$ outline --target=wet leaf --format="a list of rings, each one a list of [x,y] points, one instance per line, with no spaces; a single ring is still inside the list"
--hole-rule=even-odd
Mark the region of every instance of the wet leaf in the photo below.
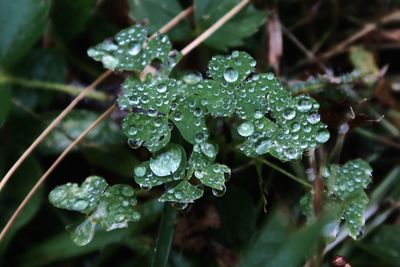
[[[345,220],[347,230],[353,239],[357,239],[362,233],[365,223],[364,212],[369,201],[364,189],[372,182],[371,175],[372,170],[368,163],[360,159],[349,161],[342,166],[332,164],[327,166],[323,172],[326,188],[324,195],[324,210],[334,218],[324,227],[326,241],[331,242],[335,240],[339,225],[342,218]],[[300,201],[303,211],[309,219],[312,219],[312,201],[311,194],[307,194]]]
[[[88,55],[94,59],[103,63],[104,68],[117,71],[127,70],[136,71],[142,71],[153,59],[158,59],[163,62],[168,60],[168,55],[171,49],[171,43],[166,35],[158,35],[149,41],[147,30],[141,26],[137,25],[123,30],[116,34],[115,40],[105,40],[104,42],[93,47],[88,50]]]
[[[168,124],[168,118],[164,116],[154,116],[152,117],[137,113],[129,113],[124,119],[122,123],[122,127],[124,132],[128,139],[128,142],[132,148],[136,148],[142,145],[147,147],[149,151],[154,152],[164,147],[170,140],[171,135],[171,131]]]
[[[181,181],[177,186],[167,189],[165,193],[159,198],[159,201],[169,201],[181,203],[192,203],[203,195],[203,190],[200,189],[195,186],[194,186],[187,181]]]
[[[54,131],[50,133],[48,137],[45,139],[40,148],[43,153],[48,154],[59,154],[91,124],[100,116],[95,112],[83,110],[77,110],[69,113]],[[120,130],[116,124],[110,120],[106,120],[90,132],[84,139],[83,144],[98,145],[98,146],[103,145],[118,144],[123,143],[123,136],[120,132]],[[58,113],[46,114],[48,121],[52,121]]]
[[[173,181],[182,179],[185,173],[186,161],[186,154],[184,150],[181,146],[171,143],[162,149],[156,152],[150,160],[142,163],[134,168],[134,177],[136,182],[143,188],[151,189],[151,187],[159,185]]]
[[[140,218],[140,214],[133,209],[137,202],[133,188],[127,185],[115,185],[110,187],[103,178],[96,176],[90,176],[81,185],[68,183],[57,187],[50,192],[49,197],[49,201],[55,206],[59,208],[81,212],[88,216],[84,222],[71,231],[71,238],[78,246],[83,246],[89,243],[93,238],[96,224],[106,231],[127,227],[130,221],[137,222]]]

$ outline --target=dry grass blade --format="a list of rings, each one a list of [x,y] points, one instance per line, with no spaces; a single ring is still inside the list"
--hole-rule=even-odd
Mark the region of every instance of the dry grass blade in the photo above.
[[[93,129],[102,121],[105,119],[115,110],[116,106],[114,104],[106,111],[92,124],[76,139],[69,145],[50,167],[42,176],[21,203],[8,221],[0,234],[0,242],[4,237],[10,229],[17,218],[30,199],[37,191],[44,182],[45,180],[58,165],[73,148],[75,146]],[[210,36],[244,7],[251,1],[249,0],[244,0],[239,3],[225,15],[202,34],[198,37],[181,51],[183,55],[186,55]],[[188,15],[194,10],[190,7],[178,14],[179,20],[175,18],[174,19],[163,27],[161,29],[159,32],[164,33],[163,31],[168,31],[174,26],[183,18]],[[106,74],[110,71],[108,71],[101,76],[104,76]],[[181,15],[185,13],[185,16]],[[172,25],[172,21],[175,21]]]
[[[222,17],[210,27],[194,40],[184,48],[180,51],[184,56],[186,55],[200,44],[203,42],[214,33],[223,25],[241,10],[248,4],[250,3],[250,0],[243,0],[240,2]]]
[[[79,142],[83,140],[85,136],[101,122],[105,119],[117,108],[114,104],[106,111],[94,122],[76,139],[71,143],[55,161],[45,173],[41,176],[39,180],[24,199],[10,218],[0,234],[0,241],[3,239],[25,206],[31,198],[37,191],[44,182],[45,180],[58,165],[66,156]]]
[[[100,83],[108,77],[113,72],[109,71],[106,71],[93,82],[88,86],[64,109],[51,123],[36,139],[14,164],[6,174],[3,178],[0,183],[0,191],[2,190],[8,181],[14,173],[18,168],[24,161],[33,151],[46,137],[61,121],[80,101],[87,96],[87,94],[91,91]]]
[[[61,121],[68,113],[72,111],[75,106],[84,98],[98,85],[113,73],[109,70],[101,75],[81,92],[50,124],[29,147],[20,157],[9,170],[0,182],[0,192],[5,186],[8,181],[18,168],[33,151],[47,136]],[[193,7],[191,6],[181,12],[158,31],[161,33],[165,33],[176,25],[183,19],[189,15],[193,12]],[[152,38],[156,35],[154,35],[149,38]]]

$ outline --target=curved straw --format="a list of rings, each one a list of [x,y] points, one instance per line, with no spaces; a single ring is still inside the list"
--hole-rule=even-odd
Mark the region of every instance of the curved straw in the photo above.
[[[31,190],[18,207],[6,224],[2,231],[0,235],[0,241],[2,240],[9,230],[13,224],[17,217],[21,212],[30,199],[38,190],[45,180],[58,165],[64,158],[74,147],[76,145],[93,129],[101,122],[106,118],[115,110],[116,106],[113,105],[105,112],[94,122],[71,143],[55,161],[45,173],[41,177]]]
[[[87,96],[87,94],[108,77],[112,74],[112,71],[108,70],[101,75],[81,92],[47,127],[25,151],[9,170],[0,182],[0,192],[5,186],[8,181],[18,168],[33,151],[46,137],[61,121],[81,100]],[[161,33],[165,33],[171,29],[183,19],[193,12],[193,6],[191,6],[181,12],[158,31]],[[150,38],[154,38],[157,34],[153,34]]]
[[[0,183],[0,193],[8,181],[18,168],[24,161],[33,151],[46,137],[61,121],[80,101],[91,91],[99,84],[104,80],[111,75],[112,71],[108,70],[101,75],[81,92],[53,121],[47,127],[34,141],[25,151],[13,165],[6,174],[3,178]]]
[[[92,124],[75,140],[70,144],[43,175],[24,199],[10,218],[5,226],[2,230],[0,234],[0,241],[4,238],[19,215],[30,199],[36,192],[44,182],[45,180],[64,158],[72,149],[76,145],[93,129],[103,120],[109,116],[117,106],[113,105],[106,111]],[[236,14],[251,1],[249,0],[243,0],[231,10],[207,30],[182,50],[182,54],[186,55],[203,41],[211,35],[221,27],[225,23]],[[175,25],[167,27],[166,27],[169,23],[161,29],[167,28],[167,30],[171,29]],[[187,12],[186,15],[190,14],[194,10],[190,6],[190,12]],[[185,12],[186,10],[181,12]],[[217,27],[214,25],[218,25]]]

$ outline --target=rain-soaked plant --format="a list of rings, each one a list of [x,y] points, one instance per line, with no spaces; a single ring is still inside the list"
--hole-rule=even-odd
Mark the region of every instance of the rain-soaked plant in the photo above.
[[[299,160],[305,151],[311,150],[328,141],[330,135],[318,112],[319,103],[307,95],[292,96],[292,92],[280,84],[272,73],[255,73],[256,62],[248,53],[235,51],[230,56],[215,56],[209,61],[206,79],[197,71],[189,72],[180,79],[172,77],[171,72],[183,55],[173,49],[168,37],[164,35],[148,38],[148,32],[141,26],[135,26],[119,32],[113,40],[108,40],[88,50],[88,56],[103,63],[104,67],[114,71],[133,71],[137,74],[155,61],[159,62],[157,72],[145,75],[142,80],[135,74],[125,80],[117,103],[126,114],[122,122],[122,128],[132,149],[144,146],[153,154],[149,160],[132,167],[135,181],[144,190],[165,184],[165,190],[158,200],[162,202],[172,202],[183,207],[202,197],[206,186],[218,197],[226,191],[225,183],[232,174],[229,166],[216,162],[218,147],[210,137],[213,133],[208,128],[206,122],[220,118],[230,119],[242,143],[239,148],[248,157],[257,158],[268,154],[284,162]],[[92,176],[84,181],[80,187],[76,184],[67,184],[56,187],[49,195],[50,202],[57,207],[84,213],[88,218],[72,232],[73,240],[79,245],[85,245],[92,239],[96,223],[106,231],[127,226],[129,221],[137,221],[141,216],[133,209],[136,203],[135,192],[129,185],[116,185],[109,187],[102,177]],[[364,226],[364,212],[368,199],[363,190],[371,180],[371,167],[361,160],[347,162],[344,166],[327,165],[322,172],[325,183],[324,206],[334,217],[325,227],[324,231],[329,241],[335,239],[340,222],[343,218],[351,236],[355,239]],[[309,191],[300,202],[309,220],[314,220],[312,201],[314,192],[310,184]],[[193,146],[189,155],[181,145],[170,142],[173,134],[177,134]]]

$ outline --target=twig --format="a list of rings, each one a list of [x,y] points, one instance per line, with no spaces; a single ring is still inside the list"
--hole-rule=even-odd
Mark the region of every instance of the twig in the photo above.
[[[96,86],[108,77],[109,77],[112,71],[106,71],[93,82],[88,86],[68,105],[51,123],[36,139],[14,164],[6,174],[3,178],[0,183],[0,192],[14,173],[18,168],[24,161],[33,151],[45,138],[61,121],[82,99],[86,97],[88,93],[92,91]]]
[[[181,51],[182,55],[186,55],[200,44],[203,42],[214,33],[224,24],[229,20],[248,4],[249,4],[251,0],[243,0],[240,2],[233,8],[221,18],[194,40],[183,49]]]
[[[288,172],[276,165],[262,158],[257,158],[256,160],[268,166],[281,173],[295,181],[310,189],[312,189],[313,188],[311,184],[308,183],[302,179]]]
[[[0,183],[0,193],[8,181],[18,168],[24,161],[33,151],[46,137],[61,121],[68,113],[100,83],[112,74],[112,71],[108,70],[102,74],[79,94],[51,123],[28,148],[13,165],[3,178]],[[192,12],[192,8],[187,8],[180,13],[174,18],[159,30],[160,33],[165,33],[177,24],[186,16],[187,16]],[[156,34],[155,34],[149,38],[153,38]]]
[[[348,46],[362,37],[376,30],[381,25],[383,25],[394,21],[399,20],[400,15],[400,11],[395,11],[391,13],[387,15],[386,15],[379,20],[378,23],[369,23],[365,25],[358,31],[344,40],[328,51],[317,57],[320,59],[326,59],[343,52],[347,46]]]
[[[93,129],[101,122],[106,118],[117,108],[113,105],[105,112],[94,122],[76,139],[71,143],[55,161],[49,168],[41,177],[21,203],[8,221],[3,229],[0,234],[0,241],[3,239],[25,206],[31,198],[38,190],[45,180],[58,165],[77,144]]]
[[[105,112],[91,125],[73,142],[69,145],[39,180],[28,194],[24,199],[17,209],[13,214],[0,234],[0,242],[7,233],[14,222],[22,210],[34,194],[40,187],[49,175],[58,165],[62,160],[74,146],[80,142],[85,136],[103,120],[109,116],[116,107],[113,105]],[[247,4],[250,0],[245,0],[241,2],[230,11],[221,19],[217,21],[218,27],[215,27],[215,24],[210,27],[206,32],[208,32],[207,38],[227,21],[243,7],[244,7],[243,3]],[[202,42],[198,41],[200,40],[204,41],[206,39],[204,34],[202,34],[186,47],[182,51],[186,49],[187,52],[181,54],[186,55],[197,46]],[[106,78],[112,71],[107,71],[101,75],[98,79],[89,86],[95,87],[101,80]],[[15,170],[29,154],[28,152],[27,154],[15,168],[14,170],[10,170],[9,173],[12,173],[7,177],[9,178]],[[41,134],[38,139],[43,135],[42,140],[47,135],[44,135],[47,129]],[[27,151],[25,152],[13,167],[17,164],[20,159],[24,156]],[[56,119],[60,117],[62,113],[66,111],[65,109]],[[226,18],[227,14],[231,14],[231,15]],[[171,25],[166,29],[171,29]],[[190,14],[190,12],[186,12],[186,14]],[[222,24],[221,21],[222,19],[224,19]],[[79,97],[78,96],[73,102]],[[70,106],[73,104],[71,102]],[[52,130],[50,128],[49,132]],[[34,145],[32,143],[31,147]],[[36,147],[34,146],[32,150]],[[190,49],[187,48],[190,46]],[[181,12],[185,12],[185,10]],[[4,187],[5,181],[3,185]]]
[[[24,79],[26,78],[12,76],[8,74],[0,74],[0,84],[6,84],[17,85],[30,88],[35,88],[52,91],[56,91],[69,94],[75,96],[79,95],[84,89],[83,87],[74,86],[51,82],[36,80]],[[102,92],[90,91],[85,97],[101,101],[105,101],[111,99],[108,95]]]

